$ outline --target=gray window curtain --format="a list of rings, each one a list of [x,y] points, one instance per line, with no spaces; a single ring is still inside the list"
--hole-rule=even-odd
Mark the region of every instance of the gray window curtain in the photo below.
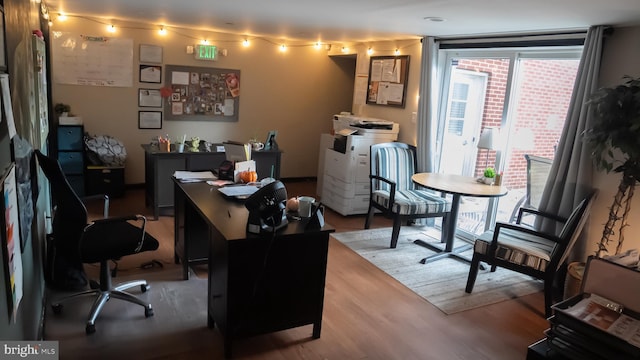
[[[588,30],[585,42],[572,97],[566,120],[547,182],[542,197],[539,209],[546,212],[568,216],[575,207],[592,190],[592,182],[593,166],[589,148],[583,141],[583,132],[590,127],[591,119],[587,103],[590,96],[598,87],[598,79],[602,50],[602,43],[604,32],[607,26],[594,26]],[[582,235],[576,243],[567,261],[585,261],[588,235],[586,226]],[[550,229],[551,224],[539,224],[546,229]]]
[[[418,172],[432,172],[437,168],[436,163],[436,158],[437,150],[436,145],[438,121],[437,117],[438,95],[438,88],[437,69],[438,47],[434,37],[423,37],[422,42],[421,65],[421,71],[419,97],[417,116],[417,150]]]

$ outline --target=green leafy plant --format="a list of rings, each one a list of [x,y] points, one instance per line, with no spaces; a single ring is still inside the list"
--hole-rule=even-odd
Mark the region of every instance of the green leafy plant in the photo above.
[[[627,226],[627,220],[636,184],[640,179],[640,79],[626,76],[623,84],[610,88],[601,88],[593,94],[588,103],[592,112],[591,123],[584,132],[584,137],[592,150],[592,156],[596,168],[608,172],[620,173],[622,177],[615,194],[596,254],[599,257],[608,252],[608,246],[613,241],[612,236],[616,235],[615,229],[616,223],[620,220],[617,236],[615,254],[620,254],[624,238],[624,231]]]
[[[495,169],[492,167],[488,167],[484,170],[484,174],[483,174],[485,178],[495,178],[496,174]]]
[[[54,107],[54,112],[59,116],[63,114],[64,113],[68,113],[70,116],[70,105],[65,104],[61,103],[57,103]]]

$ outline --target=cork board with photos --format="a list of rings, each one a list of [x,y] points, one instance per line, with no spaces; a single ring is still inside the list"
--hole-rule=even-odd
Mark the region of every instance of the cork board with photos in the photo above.
[[[164,120],[196,120],[233,122],[238,120],[238,116],[240,93],[240,70],[172,65],[166,65],[164,91],[170,93],[162,95],[166,97],[164,104]]]

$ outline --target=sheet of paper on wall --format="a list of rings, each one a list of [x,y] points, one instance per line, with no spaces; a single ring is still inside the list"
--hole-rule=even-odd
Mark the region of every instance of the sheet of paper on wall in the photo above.
[[[5,116],[7,120],[8,132],[9,138],[13,138],[17,133],[14,120],[11,99],[9,84],[9,78],[8,74],[0,74],[0,82],[2,97],[2,102]]]
[[[224,102],[223,110],[224,116],[233,116],[234,114],[234,103],[235,105],[234,99],[225,99]]]
[[[399,72],[400,68],[400,59],[393,60],[395,59],[389,59],[387,60],[383,60],[381,76],[382,76],[381,81],[400,83],[400,76]]]
[[[402,103],[404,87],[402,84],[388,84],[388,94],[387,101],[393,102],[397,102]]]
[[[175,71],[172,74],[171,83],[174,85],[189,85],[189,72],[185,72]]]
[[[182,115],[183,113],[183,103],[181,102],[172,102],[171,106],[171,110],[173,115]]]
[[[389,86],[390,84],[386,82],[380,82],[378,86],[378,92],[376,102],[377,104],[381,104],[386,105],[388,101],[389,95]]]

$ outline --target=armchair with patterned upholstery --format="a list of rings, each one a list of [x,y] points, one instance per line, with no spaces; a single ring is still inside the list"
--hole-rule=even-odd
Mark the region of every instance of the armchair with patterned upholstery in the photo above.
[[[528,208],[521,207],[515,224],[510,223],[498,222],[493,230],[486,231],[477,238],[474,245],[474,252],[469,272],[465,291],[471,294],[478,274],[480,262],[485,262],[491,266],[491,272],[495,271],[498,266],[543,280],[544,284],[545,312],[546,317],[551,316],[551,307],[554,301],[554,281],[559,270],[565,262],[569,253],[582,231],[586,222],[597,193],[594,191],[579,203],[568,217],[551,214]],[[549,232],[536,229],[521,223],[524,214],[534,215],[562,224],[562,228],[557,235]]]
[[[376,209],[380,211],[385,215],[393,218],[393,227],[390,248],[396,248],[401,226],[404,223],[408,223],[414,219],[423,218],[442,217],[444,224],[447,215],[451,210],[452,202],[445,197],[430,190],[420,188],[410,178],[416,173],[417,165],[416,150],[415,146],[397,142],[373,144],[370,150],[370,198],[367,217],[365,223],[365,229],[369,229]]]

